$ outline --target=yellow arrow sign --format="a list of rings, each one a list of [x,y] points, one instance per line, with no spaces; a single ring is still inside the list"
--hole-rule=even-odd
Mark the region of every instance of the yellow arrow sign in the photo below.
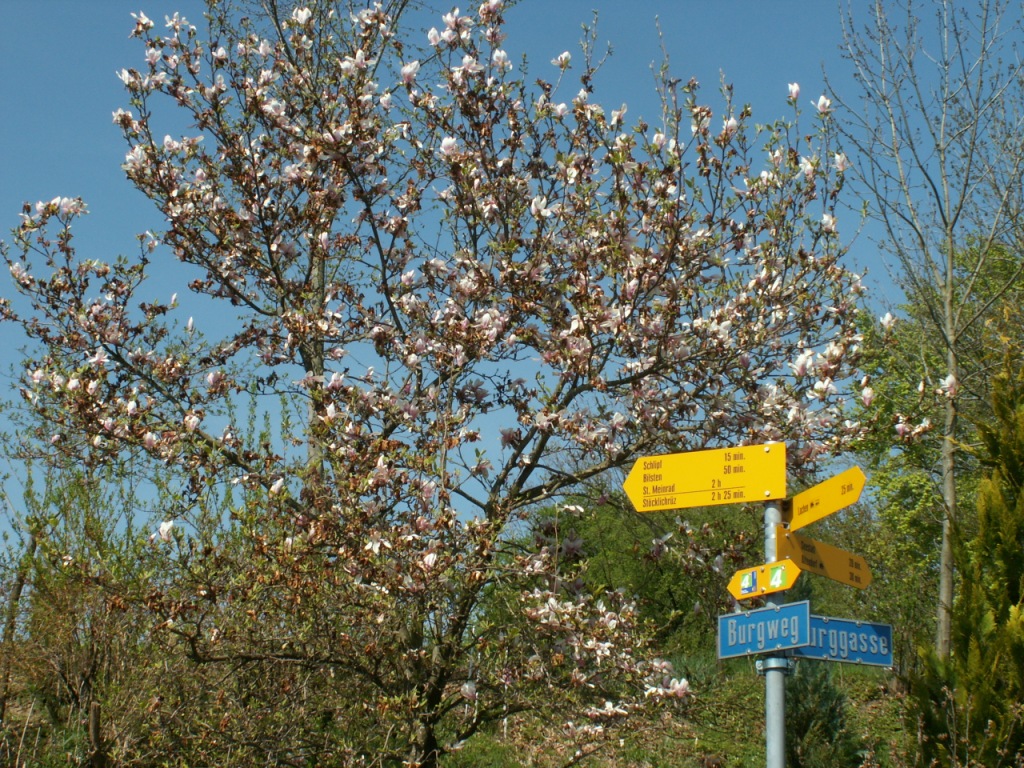
[[[781,499],[786,497],[786,448],[784,442],[643,457],[636,461],[622,485],[636,511],[645,512]]]
[[[857,502],[866,484],[866,478],[860,467],[852,467],[843,472],[794,496],[790,502],[789,509],[784,518],[789,524],[789,530],[794,531],[819,520]]]
[[[800,574],[801,568],[792,560],[786,559],[780,561],[740,570],[735,573],[727,586],[728,590],[736,600],[744,600],[786,590],[793,586]]]
[[[776,551],[778,559],[788,558],[798,564],[801,570],[818,574],[847,585],[862,589],[870,585],[872,578],[871,571],[863,557],[830,545],[808,539],[788,531],[782,526],[777,527]]]

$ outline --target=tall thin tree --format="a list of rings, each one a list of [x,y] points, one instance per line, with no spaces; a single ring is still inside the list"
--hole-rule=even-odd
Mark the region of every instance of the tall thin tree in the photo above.
[[[954,569],[951,535],[958,516],[956,465],[961,427],[960,413],[965,384],[986,374],[968,358],[966,344],[994,307],[1020,279],[1022,266],[998,263],[1013,256],[1019,236],[1015,226],[1021,211],[1021,67],[1010,53],[1020,30],[1020,20],[1003,0],[980,0],[969,7],[949,0],[878,2],[871,6],[869,19],[862,26],[859,7],[849,5],[843,15],[844,49],[859,88],[857,97],[836,93],[837,102],[846,110],[840,127],[870,216],[882,225],[881,247],[895,259],[897,284],[919,305],[918,319],[943,348],[944,369],[924,385],[940,394],[942,412],[937,474],[943,511],[936,641],[939,656],[948,656]],[[997,289],[988,286],[983,300],[978,301],[979,284],[999,272],[1006,277]]]

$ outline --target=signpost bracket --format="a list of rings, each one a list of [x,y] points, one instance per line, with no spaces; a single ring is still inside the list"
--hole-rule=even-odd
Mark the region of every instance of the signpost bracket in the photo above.
[[[787,657],[765,657],[756,660],[756,669],[759,676],[763,676],[769,671],[776,670],[780,670],[786,675],[790,674],[795,668],[795,659]]]

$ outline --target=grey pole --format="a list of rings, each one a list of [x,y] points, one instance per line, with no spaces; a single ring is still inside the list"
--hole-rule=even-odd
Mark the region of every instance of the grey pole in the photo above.
[[[784,656],[770,656],[763,659],[759,666],[765,676],[766,686],[765,706],[766,710],[766,768],[785,768],[785,680],[789,667],[789,660]],[[776,540],[777,527],[782,523],[782,511],[779,501],[770,501],[765,504],[764,511],[765,555],[766,563],[774,563],[777,557]],[[768,597],[767,604],[771,606],[781,603],[781,592]]]

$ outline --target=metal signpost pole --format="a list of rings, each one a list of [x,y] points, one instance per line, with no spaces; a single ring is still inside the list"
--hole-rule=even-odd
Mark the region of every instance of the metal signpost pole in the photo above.
[[[788,673],[789,661],[785,656],[766,656],[759,666],[765,677],[766,685],[766,768],[785,768],[785,678]],[[776,501],[766,502],[764,509],[765,551],[766,563],[770,564],[776,561],[777,550],[776,545],[777,528],[782,522],[782,511],[780,503]],[[774,595],[768,598],[768,605],[772,606],[778,604]]]

